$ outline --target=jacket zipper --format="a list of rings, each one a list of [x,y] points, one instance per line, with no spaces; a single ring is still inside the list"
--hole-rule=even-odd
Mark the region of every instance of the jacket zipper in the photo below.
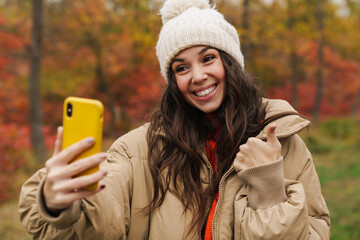
[[[201,156],[204,161],[206,164],[208,172],[208,177],[209,183],[210,185],[211,178],[212,172],[213,174],[213,169],[208,159],[207,158],[206,154],[202,151],[202,152]],[[201,222],[198,234],[199,239],[202,240],[201,235],[203,227],[204,227],[205,221],[207,218],[206,214],[204,217],[203,215]],[[210,209],[212,202],[213,201],[208,201],[207,205],[206,206],[206,211],[207,213]]]
[[[234,171],[234,167],[232,165],[229,170],[226,172],[225,173],[222,177],[219,184],[219,197],[218,201],[216,205],[214,216],[212,224],[212,236],[213,240],[215,239],[215,228],[217,221],[218,210],[220,207],[221,202],[223,193],[223,189],[228,176]]]

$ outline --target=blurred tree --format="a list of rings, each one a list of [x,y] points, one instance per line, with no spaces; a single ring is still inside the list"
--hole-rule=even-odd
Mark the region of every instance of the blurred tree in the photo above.
[[[42,104],[45,144],[48,149],[53,144],[55,127],[61,124],[63,98],[70,95],[97,98],[103,101],[106,107],[105,118],[105,136],[119,135],[148,119],[149,114],[158,101],[161,90],[166,84],[161,78],[155,52],[157,37],[162,24],[157,13],[164,0],[49,0],[43,2],[45,19],[43,28],[40,89]],[[316,0],[275,0],[271,1],[253,0],[213,0],[228,21],[234,24],[240,35],[241,46],[245,56],[246,69],[256,77],[260,77],[265,94],[272,98],[284,98],[296,106],[301,113],[309,117],[313,114],[317,85],[316,81],[319,52],[318,32],[316,24]],[[30,90],[29,81],[30,65],[28,59],[31,48],[31,13],[32,1],[10,0],[1,0],[0,6],[0,142],[5,143],[0,146],[0,169],[1,181],[11,182],[11,176],[15,169],[24,168],[25,159],[24,154],[30,147],[29,107],[31,103],[27,94]],[[323,38],[327,41],[323,43],[322,72],[322,96],[319,111],[319,119],[331,116],[342,116],[359,111],[360,67],[360,2],[356,0],[345,0],[346,4],[345,9],[329,1],[322,0]],[[6,183],[0,190],[0,197],[9,188]],[[109,130],[113,120],[117,130]]]
[[[324,86],[323,99],[320,109],[321,114],[321,118],[332,116],[345,116],[351,113],[351,106],[360,86],[359,75],[360,69],[360,65],[358,62],[345,59],[328,46],[324,46],[323,62],[324,66],[323,73]],[[298,83],[299,102],[298,108],[300,112],[310,117],[313,109],[314,98],[316,91],[316,77],[318,56],[318,43],[315,40],[303,42],[298,55],[302,58],[303,64],[306,68],[305,77],[306,81],[302,81]],[[276,98],[282,98],[287,100],[291,100],[291,85],[290,82],[282,86],[273,86],[268,89],[269,96]]]
[[[360,103],[360,87],[359,87],[356,95],[355,96],[352,106],[351,114],[354,118],[358,117],[358,111]],[[359,74],[360,76],[360,71]]]
[[[162,82],[155,55],[156,32],[160,29],[160,19],[156,14],[159,2],[155,1],[144,0],[130,1],[118,0],[106,1],[96,0],[86,1],[78,0],[70,1],[64,0],[49,4],[49,13],[52,17],[47,23],[47,35],[46,51],[48,52],[46,61],[47,65],[46,73],[49,87],[48,97],[54,96],[54,89],[57,94],[63,95],[70,94],[99,98],[106,104],[106,120],[110,120],[110,124],[106,124],[106,132],[118,135],[116,128],[123,128],[123,121],[138,120],[144,117],[145,113],[150,110],[158,99]],[[139,89],[145,85],[149,93],[139,96]],[[145,107],[143,113],[134,103]],[[66,88],[55,88],[55,86],[67,84]],[[144,73],[144,65],[146,69],[146,75],[138,75]],[[60,82],[59,75],[63,78]]]
[[[331,26],[325,33],[326,40],[326,44],[331,46],[333,48],[343,56],[348,59],[352,59],[360,61],[360,27],[360,0],[345,0],[340,2],[344,3],[341,7],[334,4],[330,6],[333,13],[332,15],[327,17],[325,22],[327,26]],[[344,36],[346,36],[346,41],[344,41]]]
[[[250,25],[249,20],[249,6],[250,0],[243,0],[243,7],[242,22],[242,26],[241,24],[243,31],[242,38],[241,49],[245,59],[247,59],[248,55],[249,48],[250,48],[249,44],[249,40],[247,35],[249,32]]]
[[[11,187],[17,178],[15,172],[19,169],[23,168],[25,161],[24,152],[30,151],[31,145],[30,141],[29,114],[29,108],[27,92],[28,62],[24,50],[29,42],[24,36],[27,32],[27,27],[22,14],[18,10],[18,5],[26,8],[21,1],[16,7],[14,2],[5,1],[3,7],[7,9],[6,13],[0,10],[0,143],[0,203],[5,202],[8,198],[16,196],[16,192]]]
[[[346,0],[347,6],[349,10],[349,18],[348,16],[349,21],[353,22],[356,27],[355,26],[354,31],[350,36],[350,37],[354,39],[352,42],[356,42],[358,43],[360,40],[360,30],[358,26],[360,26],[360,2],[355,0]],[[360,100],[360,87],[359,87],[356,95],[355,96],[352,106],[352,110],[351,115],[354,117],[358,117],[359,112]],[[353,53],[357,54],[353,57],[360,61],[360,48],[359,44],[351,44],[351,45],[355,47],[357,46],[359,48],[354,51],[354,49],[353,48]],[[359,69],[358,76],[359,76],[358,81],[360,81],[360,71]]]
[[[323,80],[323,76],[322,72],[323,64],[323,57],[324,35],[324,26],[323,22],[324,20],[323,7],[323,3],[327,1],[325,0],[316,0],[316,10],[315,14],[316,18],[316,22],[318,38],[317,40],[318,42],[317,60],[316,85],[316,90],[313,111],[313,118],[315,122],[319,120],[320,110],[321,103],[323,95],[323,87],[324,89]]]
[[[297,87],[299,75],[299,58],[297,54],[297,50],[298,46],[297,41],[297,35],[294,29],[295,25],[295,22],[298,21],[295,14],[296,9],[300,6],[298,1],[291,0],[287,0],[287,10],[288,14],[287,25],[289,33],[288,35],[289,35],[288,39],[290,47],[290,68],[291,74],[290,78],[291,86],[291,103],[294,108],[297,108],[298,102],[298,89]],[[302,1],[300,4],[303,4]]]
[[[267,93],[269,97],[276,97],[285,98],[301,111],[310,117],[313,113],[315,100],[317,72],[314,68],[318,66],[319,50],[318,45],[311,40],[319,41],[316,19],[316,1],[311,0],[305,1],[296,1],[278,0],[267,3],[253,0],[249,2],[249,14],[251,21],[250,28],[246,32],[243,27],[242,16],[239,12],[244,11],[244,2],[220,1],[223,7],[221,10],[225,13],[226,18],[232,22],[239,30],[241,43],[243,47],[243,36],[248,37],[250,52],[245,59],[247,69],[261,77],[263,88]],[[319,109],[319,115],[328,116],[332,114],[348,114],[349,107],[355,97],[354,92],[346,87],[349,81],[358,82],[354,76],[358,76],[352,62],[341,56],[336,55],[333,50],[341,50],[340,45],[355,49],[359,46],[354,40],[351,45],[343,43],[340,37],[350,33],[350,29],[356,29],[355,25],[348,26],[344,23],[351,23],[350,19],[341,17],[335,14],[338,10],[338,6],[325,1],[322,8],[323,19],[323,38],[330,39],[333,44],[323,43],[323,49],[325,46],[332,55],[323,60],[323,78],[322,102]],[[329,104],[333,104],[335,98],[338,98],[341,111],[329,109]],[[343,82],[341,93],[334,95],[330,94],[335,88],[339,89],[338,82]],[[340,77],[339,68],[348,73]],[[333,35],[341,28],[337,38]],[[304,55],[305,49],[309,50],[311,45],[311,51]],[[351,39],[356,39],[357,34],[352,34]],[[336,57],[331,63],[331,58],[335,55]],[[338,40],[336,48],[334,39]],[[279,91],[273,91],[276,87]],[[334,63],[336,59],[338,65]],[[298,96],[296,102],[296,92]]]
[[[42,130],[43,130],[43,124],[41,104],[40,85],[41,57],[41,43],[42,37],[43,15],[43,0],[33,0],[33,8],[32,15],[33,19],[32,34],[30,58],[30,64],[29,89],[30,116],[31,136],[31,142],[37,158],[42,162],[46,160],[46,151],[44,137]]]

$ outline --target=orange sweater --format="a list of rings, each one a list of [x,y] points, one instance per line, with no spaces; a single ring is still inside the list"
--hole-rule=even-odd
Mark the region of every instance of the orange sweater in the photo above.
[[[213,201],[207,220],[204,232],[204,240],[212,240],[212,224],[218,199],[218,193],[217,193],[215,198]],[[217,166],[216,163],[215,153],[216,139],[210,139],[212,140],[207,140],[207,144],[205,146],[206,151],[209,161],[212,166],[213,171],[215,172]]]

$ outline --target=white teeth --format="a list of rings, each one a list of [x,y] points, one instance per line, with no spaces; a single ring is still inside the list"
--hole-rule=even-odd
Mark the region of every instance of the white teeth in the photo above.
[[[202,91],[196,92],[195,93],[196,96],[200,97],[204,97],[208,95],[215,90],[216,86],[212,86],[214,87],[211,87]]]

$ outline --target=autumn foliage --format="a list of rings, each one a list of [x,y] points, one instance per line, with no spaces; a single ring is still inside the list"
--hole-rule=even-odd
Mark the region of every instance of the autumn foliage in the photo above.
[[[327,46],[324,50],[324,66],[323,70],[325,90],[321,107],[321,111],[322,117],[339,116],[345,116],[350,114],[352,105],[360,87],[360,81],[359,77],[360,69],[360,62],[350,60],[346,60],[339,55],[334,50]],[[313,106],[313,102],[315,97],[316,83],[315,75],[317,63],[317,43],[313,41],[303,42],[303,45],[297,54],[302,60],[303,70],[298,85],[299,103],[298,110],[304,114],[310,116]],[[291,86],[289,81],[286,81],[287,75],[278,77],[284,78],[281,84],[276,86],[272,86],[268,88],[267,93],[271,98],[280,98],[285,99],[291,102]]]
[[[103,102],[106,110],[104,132],[106,137],[113,139],[148,119],[157,102],[166,83],[161,76],[155,52],[155,46],[162,22],[157,14],[162,1],[158,0],[139,0],[135,1],[121,0],[91,0],[87,1],[71,0],[58,0],[56,1],[44,1],[44,23],[42,47],[41,93],[44,122],[43,130],[49,157],[52,150],[56,127],[62,124],[62,102],[68,95],[96,98]],[[290,2],[298,5],[289,12],[290,6],[286,0],[273,1],[250,1],[249,10],[249,29],[243,25],[243,8],[242,1],[217,1],[219,9],[238,30],[244,52],[246,46],[245,64],[248,71],[259,78],[266,96],[272,98],[283,98],[291,102],[291,77],[292,67],[289,62],[290,53],[294,52],[298,59],[298,110],[311,119],[316,89],[317,50],[318,46],[314,14],[314,1],[305,1],[295,0]],[[0,1],[0,153],[0,202],[10,197],[8,187],[16,170],[25,169],[31,152],[29,119],[28,81],[29,73],[29,48],[31,41],[31,3],[27,1]],[[360,17],[356,14],[360,8],[356,3],[348,6],[349,12],[348,16],[338,16],[339,7],[328,2],[324,8],[325,16],[325,38],[323,75],[324,89],[320,111],[322,118],[348,115],[357,107],[355,99],[360,95],[360,47],[358,43],[360,32],[358,25]],[[289,17],[294,23],[289,27]]]

